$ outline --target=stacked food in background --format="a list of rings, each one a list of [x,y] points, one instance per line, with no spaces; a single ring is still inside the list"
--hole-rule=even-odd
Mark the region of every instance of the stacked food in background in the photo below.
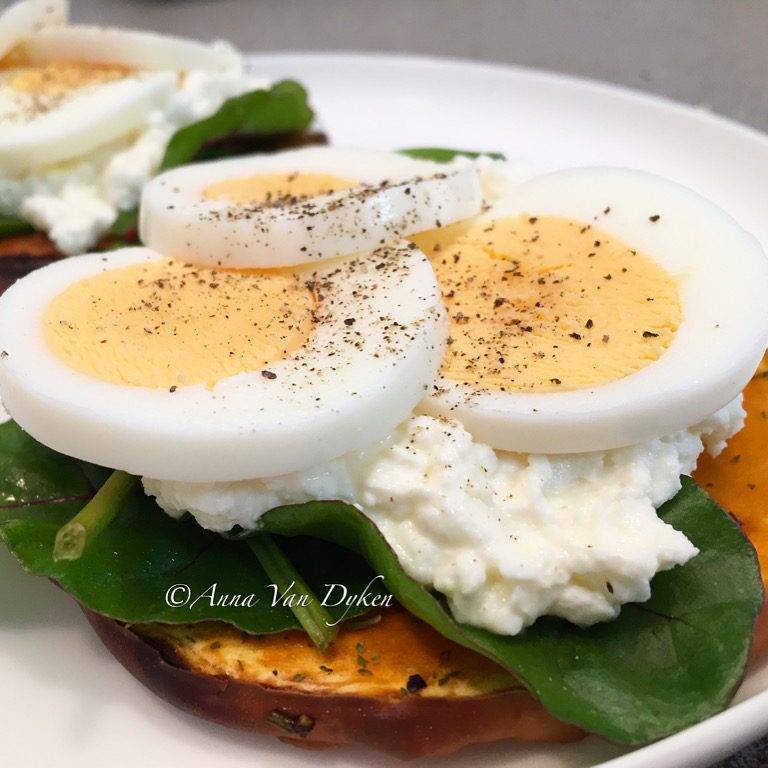
[[[278,148],[315,140],[304,133],[313,119],[302,88],[293,82],[272,83],[248,71],[243,55],[227,42],[205,43],[147,32],[69,24],[67,0],[28,0],[9,8],[0,19],[0,254],[46,257],[84,253],[106,239],[135,238],[135,212],[143,185],[157,172],[199,158]],[[35,232],[43,236],[14,239]]]

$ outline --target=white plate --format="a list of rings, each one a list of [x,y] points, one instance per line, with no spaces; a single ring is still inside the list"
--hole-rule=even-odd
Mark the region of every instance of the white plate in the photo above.
[[[697,110],[617,88],[528,70],[432,59],[310,54],[254,56],[254,68],[271,77],[294,77],[306,83],[323,124],[336,144],[389,148],[426,145],[503,151],[538,170],[590,164],[616,164],[654,171],[690,185],[719,203],[768,244],[768,136]],[[134,768],[138,766],[183,765],[187,768],[267,767],[389,765],[393,762],[364,750],[345,750],[320,754],[292,749],[270,738],[243,734],[200,721],[173,708],[146,691],[110,657],[91,632],[71,599],[43,580],[24,575],[4,550],[0,555],[0,735],[0,763],[15,768],[34,766]],[[564,747],[499,745],[468,750],[456,758],[429,762],[441,766],[524,766],[528,768],[564,768],[600,765],[612,768],[693,768],[711,763],[768,730],[768,667],[750,673],[734,706],[721,715],[655,745],[629,753],[595,738]]]

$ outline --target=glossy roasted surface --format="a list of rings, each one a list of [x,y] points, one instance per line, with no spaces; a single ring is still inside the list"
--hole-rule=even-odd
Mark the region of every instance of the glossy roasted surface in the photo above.
[[[214,622],[194,625],[153,625],[133,626],[134,631],[149,640],[181,666],[207,674],[222,675],[245,682],[322,694],[346,694],[401,699],[414,693],[407,688],[422,685],[413,679],[416,675],[427,685],[418,691],[422,697],[441,698],[470,697],[519,687],[514,677],[489,660],[444,638],[426,624],[398,608],[373,615],[379,622],[356,630],[354,622],[342,629],[330,649],[324,653],[318,650],[303,631],[258,636],[248,635],[228,625]]]
[[[428,627],[398,611],[371,628],[345,631],[335,649],[323,657],[299,633],[291,632],[264,638],[245,637],[220,624],[141,627],[142,635],[110,619],[85,610],[87,617],[107,647],[133,675],[162,698],[196,715],[233,727],[264,732],[296,745],[312,749],[359,743],[405,759],[450,754],[468,745],[502,740],[571,742],[584,735],[579,729],[556,720],[525,690],[515,687],[497,691],[497,685],[512,684],[511,678],[485,660],[442,639]],[[357,670],[376,667],[371,650],[379,649],[378,671],[362,676]],[[334,670],[330,673],[320,669],[320,663]],[[337,679],[338,689],[324,677]],[[357,657],[366,655],[365,668]],[[259,681],[271,678],[269,685]]]

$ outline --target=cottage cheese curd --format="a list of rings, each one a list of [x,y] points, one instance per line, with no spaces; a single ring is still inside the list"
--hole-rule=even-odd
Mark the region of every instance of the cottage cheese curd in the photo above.
[[[247,74],[244,59],[233,51],[231,67],[223,71],[191,70],[180,76],[178,85],[160,107],[150,112],[143,127],[84,156],[19,175],[0,169],[0,214],[22,217],[49,235],[59,249],[68,256],[83,252],[93,247],[113,223],[119,211],[132,209],[138,204],[141,189],[158,168],[169,140],[176,130],[215,112],[226,99],[269,84],[266,80]]]
[[[445,594],[457,620],[513,636],[542,615],[556,615],[583,626],[617,617],[622,604],[650,598],[650,580],[656,573],[685,563],[698,552],[685,536],[660,520],[655,510],[680,490],[680,474],[690,474],[704,448],[716,455],[743,425],[745,415],[740,397],[694,427],[636,446],[600,452],[564,455],[527,455],[498,452],[476,441],[458,422],[420,415],[412,416],[385,442],[367,451],[350,453],[306,471],[278,477],[230,483],[195,484],[143,479],[145,489],[171,517],[190,512],[204,528],[223,532],[236,525],[252,529],[262,513],[278,505],[339,498],[354,504],[376,524],[412,578]]]

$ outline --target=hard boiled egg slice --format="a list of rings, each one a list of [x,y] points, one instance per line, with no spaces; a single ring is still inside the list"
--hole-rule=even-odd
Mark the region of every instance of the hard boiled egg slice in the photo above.
[[[69,5],[68,0],[24,0],[7,8],[0,16],[0,60],[21,41],[49,26],[56,26],[66,24],[69,13]]]
[[[430,263],[414,245],[403,243],[307,269],[234,271],[197,267],[139,248],[76,257],[47,266],[20,280],[0,298],[0,397],[15,420],[39,441],[68,455],[154,478],[204,482],[237,480],[288,473],[383,440],[413,410],[437,372],[444,347],[445,327],[441,297]]]
[[[368,251],[399,237],[445,225],[478,214],[483,203],[476,168],[470,164],[452,167],[385,152],[318,147],[186,166],[157,176],[143,189],[140,226],[142,240],[151,248],[170,255],[184,254],[183,258],[199,264],[232,267],[278,267],[319,261],[341,255]]]
[[[12,41],[13,49],[0,64],[0,165],[7,174],[21,175],[31,170],[84,156],[96,148],[132,134],[146,123],[150,113],[164,104],[177,87],[180,74],[188,70],[224,70],[240,65],[239,55],[227,46],[213,45],[145,32],[63,24],[66,16],[66,3],[29,2],[15,6],[0,18],[0,50],[4,40]]]
[[[22,66],[0,71],[0,167],[11,175],[21,175],[34,169],[84,156],[93,150],[130,134],[144,125],[150,112],[163,104],[175,89],[176,75],[171,72],[137,73],[120,67],[61,63],[39,68]]]
[[[532,453],[561,453],[595,451],[635,444],[689,427],[716,411],[742,392],[768,344],[768,262],[759,244],[723,211],[690,190],[661,178],[632,170],[596,168],[560,172],[534,178],[475,222],[416,237],[415,241],[430,256],[443,291],[450,322],[448,345],[441,373],[422,407],[431,414],[454,415],[480,440],[498,449]]]

